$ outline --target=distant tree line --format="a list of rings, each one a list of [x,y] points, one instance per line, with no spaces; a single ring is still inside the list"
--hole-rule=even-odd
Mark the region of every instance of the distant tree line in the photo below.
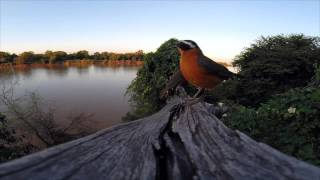
[[[136,51],[138,52],[126,53],[103,52],[96,52],[93,54],[89,54],[89,52],[85,50],[82,50],[75,53],[69,53],[69,54],[63,51],[51,51],[47,50],[44,54],[36,54],[32,51],[24,52],[18,55],[9,53],[7,52],[0,51],[0,64],[3,63],[26,64],[38,63],[49,64],[59,63],[63,62],[67,60],[128,60],[135,61],[142,60],[144,55],[143,51],[142,50]]]

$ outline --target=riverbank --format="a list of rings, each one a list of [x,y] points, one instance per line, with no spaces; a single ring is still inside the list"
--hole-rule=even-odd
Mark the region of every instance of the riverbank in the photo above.
[[[51,68],[49,67],[68,66],[87,66],[92,65],[113,66],[139,66],[143,65],[143,61],[122,60],[66,60],[66,61],[59,63],[50,64],[42,63],[23,64],[5,63],[0,64],[0,70],[4,70],[13,68],[17,68],[36,67],[46,67]]]

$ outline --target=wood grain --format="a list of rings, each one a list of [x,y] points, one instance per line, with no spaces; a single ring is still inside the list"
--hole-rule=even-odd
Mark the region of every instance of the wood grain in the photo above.
[[[288,156],[264,144],[255,141],[241,132],[229,129],[211,113],[216,111],[211,104],[199,103],[192,106],[181,106],[183,99],[175,97],[160,111],[149,117],[103,130],[89,136],[67,143],[0,165],[0,180],[39,180],[50,179],[55,180],[59,179],[96,180],[102,179],[119,180],[134,179],[138,180],[167,179],[183,180],[192,179],[213,179],[224,180],[235,179],[239,180],[264,179],[273,179],[320,180],[320,169],[316,167]]]

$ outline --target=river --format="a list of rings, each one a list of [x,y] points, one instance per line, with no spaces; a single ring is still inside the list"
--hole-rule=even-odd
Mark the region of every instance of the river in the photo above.
[[[97,129],[101,129],[107,127],[120,123],[122,118],[130,109],[128,101],[129,98],[125,96],[126,89],[132,80],[136,77],[136,73],[139,68],[134,66],[116,67],[89,65],[91,66],[79,67],[75,67],[57,66],[48,68],[48,67],[35,67],[15,69],[14,73],[0,72],[0,82],[17,81],[18,83],[15,87],[15,96],[19,97],[30,92],[36,92],[44,101],[55,109],[55,116],[58,121],[61,122],[67,121],[68,117],[82,112],[88,114],[92,114],[91,118]]]

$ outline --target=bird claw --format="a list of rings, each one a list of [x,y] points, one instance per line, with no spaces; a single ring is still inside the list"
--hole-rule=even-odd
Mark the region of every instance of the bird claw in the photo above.
[[[187,94],[184,88],[180,86],[177,86],[175,90],[177,95],[180,97],[187,97]]]
[[[202,96],[198,98],[186,98],[184,104],[187,106],[191,106],[200,102],[203,102],[204,100],[203,96]]]
[[[189,107],[200,102],[203,102],[204,98],[202,97],[197,98],[193,98],[187,97],[189,98],[185,98],[183,102],[173,106],[173,107],[170,112],[174,113],[178,115],[185,111],[185,108],[188,107]]]

